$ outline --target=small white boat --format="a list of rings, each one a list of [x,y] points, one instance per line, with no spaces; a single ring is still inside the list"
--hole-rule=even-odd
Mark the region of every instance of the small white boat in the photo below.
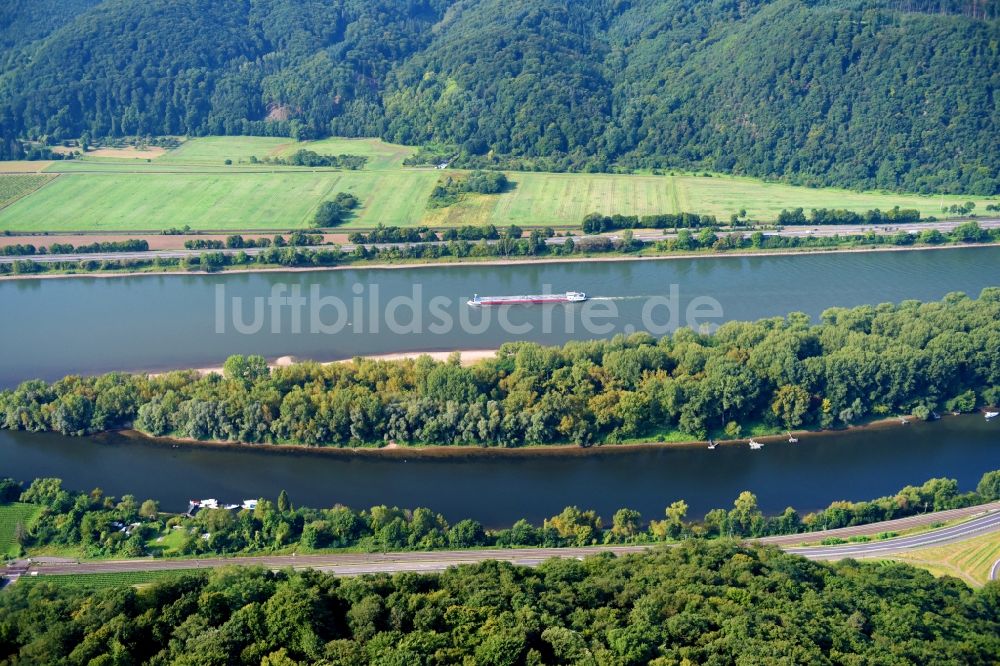
[[[709,450],[713,450],[717,447],[717,443],[713,440],[709,440],[708,444],[708,448]]]
[[[901,419],[900,422],[901,425],[906,425],[910,422],[909,421],[905,419]]]
[[[994,411],[989,411],[985,412],[985,419],[990,420],[997,417],[998,416],[1000,416],[1000,412]]]
[[[753,439],[750,439],[748,443],[750,448],[753,450],[758,450],[763,448],[763,444]]]
[[[788,442],[794,444],[794,443],[798,443],[799,439],[792,436],[791,435],[788,439]]]

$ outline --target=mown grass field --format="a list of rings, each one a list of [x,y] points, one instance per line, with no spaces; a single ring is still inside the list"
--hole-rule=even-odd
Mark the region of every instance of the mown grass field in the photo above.
[[[414,226],[420,223],[424,215],[426,202],[437,181],[437,173],[415,170],[397,170],[376,172],[341,172],[332,193],[343,191],[355,194],[361,200],[361,208],[356,211],[355,217],[340,227],[345,229],[368,228],[381,224],[388,226]]]
[[[339,138],[335,137],[315,141],[300,143],[294,143],[281,147],[278,154],[286,157],[301,149],[311,150],[322,155],[339,155],[344,154],[364,156],[368,158],[365,170],[401,169],[403,160],[417,151],[414,147],[386,143],[377,139]]]
[[[37,505],[19,503],[14,503],[0,505],[0,555],[7,555],[16,556],[18,549],[18,545],[15,540],[16,525],[20,523],[27,529],[38,514],[40,509]]]
[[[260,227],[268,228],[301,226],[309,212],[329,191],[334,179],[326,175],[300,174],[87,174],[73,175],[65,174],[32,196],[24,198],[0,212],[0,226],[6,229],[29,230],[157,230],[188,225],[194,228],[230,229]]]
[[[229,166],[221,162],[200,164],[161,162],[157,160],[145,161],[101,158],[94,159],[54,162],[44,170],[48,173],[96,174],[117,173],[159,174],[182,173],[188,174],[197,173],[224,173],[228,174],[261,172],[265,173],[278,172],[300,171],[304,168],[295,169],[262,164],[254,165],[247,163]]]
[[[1000,533],[995,532],[957,543],[920,549],[892,555],[892,559],[905,562],[928,570],[936,576],[948,575],[958,577],[973,585],[984,585],[987,581],[992,564],[1000,557]]]
[[[125,586],[143,586],[163,581],[176,579],[186,575],[197,575],[197,570],[165,570],[161,571],[144,571],[117,573],[23,576],[19,579],[17,586],[47,584],[66,589],[77,590],[97,590]]]
[[[653,176],[629,176],[596,174],[507,173],[514,185],[511,190],[499,196],[489,219],[493,224],[543,225],[563,225],[580,224],[584,216],[592,212],[607,214],[648,214],[674,212],[676,208],[673,179],[669,177]]]
[[[278,155],[286,146],[299,145],[291,138],[214,136],[189,139],[176,148],[169,151],[154,161],[158,163],[203,164],[223,164],[227,158],[235,164],[241,161],[248,162],[253,155],[259,158]]]
[[[53,178],[53,176],[40,174],[6,174],[0,176],[0,209],[35,191]]]
[[[297,142],[289,138],[261,137],[199,137],[190,139],[152,162],[159,164],[223,165],[226,159],[232,160],[234,166],[248,163],[251,157],[262,159],[266,157],[287,157],[299,150],[310,150],[323,155],[335,155],[348,154],[368,157],[367,169],[378,170],[400,168],[404,159],[415,152],[416,148],[386,143],[376,139],[330,138],[315,141]]]
[[[730,176],[508,173],[513,187],[501,195],[471,196],[448,208],[427,209],[427,198],[441,172],[431,169],[405,169],[400,163],[413,149],[370,139],[331,139],[299,143],[283,138],[251,137],[205,137],[188,140],[179,147],[152,161],[102,159],[51,163],[47,171],[63,175],[0,210],[0,231],[154,231],[187,225],[196,230],[305,229],[320,203],[340,191],[353,192],[364,205],[343,228],[347,230],[377,226],[454,226],[472,224],[578,227],[586,213],[646,214],[688,212],[715,214],[723,221],[742,208],[754,219],[773,220],[783,208],[844,208],[860,211],[897,206],[919,209],[924,215],[941,215],[941,206],[973,200],[982,215],[989,199],[959,196],[930,196],[806,188]],[[303,147],[324,154],[363,154],[371,159],[362,171],[314,170],[248,163],[250,156],[286,156]]]
[[[727,221],[730,215],[744,208],[753,219],[772,220],[785,208],[844,208],[861,212],[876,208],[886,210],[896,206],[919,209],[924,216],[941,214],[941,206],[966,202],[967,197],[931,197],[909,194],[861,193],[834,189],[814,189],[726,176],[657,176],[586,174],[507,173],[513,185],[510,191],[496,196],[471,197],[452,207],[428,212],[423,221],[431,225],[467,224],[578,225],[588,213],[644,215],[662,213],[693,212],[716,215],[722,221]],[[987,200],[973,198],[982,212]]]
[[[362,200],[362,206],[347,227],[417,224],[423,212],[423,207],[437,176],[428,172],[385,171],[381,172],[327,172],[249,173],[180,173],[64,174],[34,195],[21,199],[0,212],[0,229],[27,231],[137,230],[154,231],[187,225],[194,229],[287,229],[307,227],[320,203],[340,191],[352,192]]]
[[[717,175],[713,177],[695,176],[672,176],[677,194],[677,204],[680,211],[714,214],[721,219],[727,219],[733,213],[745,208],[750,217],[757,219],[774,220],[782,209],[801,207],[807,211],[813,208],[841,208],[862,212],[876,208],[887,210],[895,206],[919,210],[923,216],[941,216],[941,206],[962,203],[969,200],[976,201],[979,213],[984,213],[986,201],[977,197],[941,196],[870,192],[856,192],[833,188],[808,188],[776,183],[769,183],[753,179]]]

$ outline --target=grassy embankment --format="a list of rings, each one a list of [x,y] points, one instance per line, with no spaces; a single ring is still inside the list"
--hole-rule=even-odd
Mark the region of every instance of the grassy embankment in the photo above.
[[[921,195],[806,188],[737,177],[681,174],[645,175],[509,173],[513,185],[505,194],[470,196],[448,208],[427,209],[426,200],[442,172],[427,168],[403,168],[402,162],[414,149],[370,139],[331,139],[300,143],[284,138],[248,137],[203,137],[189,140],[153,160],[96,158],[50,163],[45,170],[60,176],[0,211],[0,231],[153,231],[187,225],[196,230],[305,229],[319,204],[339,191],[353,192],[363,205],[343,229],[370,228],[376,226],[449,226],[470,224],[578,226],[587,213],[653,214],[685,211],[716,215],[722,220],[744,208],[753,219],[771,220],[784,208],[845,208],[858,211],[897,206],[918,209],[925,215],[941,215],[941,206],[973,200],[981,213],[989,200],[978,197]],[[250,157],[286,157],[302,148],[322,154],[352,154],[368,156],[366,168],[357,172],[251,164]],[[2,181],[16,176],[0,176],[0,192],[5,186]]]
[[[892,555],[891,559],[926,569],[936,576],[948,575],[957,577],[974,586],[980,586],[986,584],[992,566],[1000,556],[1000,532],[994,532],[983,536],[951,544],[926,548]]]

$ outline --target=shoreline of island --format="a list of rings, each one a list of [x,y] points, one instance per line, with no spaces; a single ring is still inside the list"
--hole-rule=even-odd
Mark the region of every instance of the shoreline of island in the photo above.
[[[399,460],[418,459],[452,459],[525,458],[610,455],[629,454],[641,451],[656,451],[702,449],[709,451],[709,440],[659,441],[653,439],[623,443],[599,443],[583,446],[570,443],[548,444],[531,444],[515,447],[494,447],[478,445],[434,445],[389,443],[381,446],[314,446],[290,443],[250,443],[220,440],[201,440],[190,438],[151,435],[131,428],[95,433],[94,437],[115,435],[153,445],[180,448],[192,447],[239,452],[259,452],[271,455],[318,455],[351,458],[363,457]],[[734,439],[712,440],[716,446],[728,448],[747,445],[751,439],[766,445],[773,444],[799,446],[802,438],[858,434],[901,426],[901,421],[912,417],[891,416],[840,429],[805,429]],[[796,443],[787,442],[789,436],[801,440]]]
[[[494,358],[499,349],[496,349],[479,349],[440,351],[409,351],[357,356],[346,358],[323,361],[316,361],[309,359],[302,359],[289,355],[282,356],[268,363],[268,368],[272,370],[290,367],[297,364],[306,363],[316,363],[322,366],[351,362],[357,359],[386,362],[393,362],[409,360],[414,360],[423,356],[428,356],[433,360],[439,362],[448,361],[453,354],[460,354],[462,366],[469,366],[484,360]],[[180,368],[152,371],[125,371],[131,374],[144,374],[151,378],[158,378],[174,372],[194,372],[202,376],[213,374],[223,374],[224,366],[209,366],[198,368]]]

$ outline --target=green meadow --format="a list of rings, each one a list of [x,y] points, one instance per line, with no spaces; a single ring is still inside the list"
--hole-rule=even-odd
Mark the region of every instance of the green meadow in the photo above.
[[[13,503],[0,505],[0,557],[7,555],[15,556],[18,551],[18,545],[15,538],[16,527],[19,523],[26,529],[30,526],[40,511],[40,507],[35,504]]]
[[[495,224],[516,224],[520,225],[539,224],[566,225],[579,224],[588,213],[595,212],[606,214],[648,214],[677,212],[673,179],[669,177],[632,175],[525,173],[508,173],[514,185],[510,191],[497,197],[489,221]]]
[[[744,208],[752,218],[774,220],[782,209],[801,207],[807,211],[813,208],[838,208],[862,212],[876,208],[887,210],[895,206],[920,210],[923,216],[941,216],[941,205],[959,204],[971,200],[977,203],[978,212],[982,214],[988,201],[977,197],[955,196],[932,196],[883,192],[861,192],[832,188],[812,188],[765,182],[750,178],[714,175],[713,177],[695,176],[674,176],[678,208],[683,211],[713,214],[723,218]]]
[[[315,141],[297,142],[289,138],[259,137],[230,137],[216,136],[191,139],[153,161],[160,164],[222,165],[228,158],[235,165],[250,163],[251,156],[260,159],[267,157],[287,157],[299,150],[310,150],[320,154],[334,155],[349,154],[368,157],[367,169],[376,170],[400,168],[404,159],[415,152],[415,148],[386,143],[376,139],[331,138]]]
[[[293,146],[297,143],[290,138],[213,136],[189,139],[176,148],[155,159],[156,163],[199,164],[210,164],[221,165],[229,158],[233,163],[248,162],[253,155],[259,159],[269,156],[277,156],[286,146]]]
[[[345,154],[363,156],[369,158],[365,169],[372,170],[398,169],[402,167],[403,160],[416,152],[416,148],[412,147],[386,143],[377,139],[365,139],[333,137],[316,141],[300,143],[293,143],[280,147],[279,155],[286,157],[301,149],[310,150],[322,155],[338,155]]]
[[[194,229],[287,229],[307,227],[320,203],[341,191],[353,193],[361,199],[362,206],[348,226],[363,227],[379,224],[413,225],[419,222],[436,177],[428,172],[279,172],[273,173],[167,173],[63,174],[31,196],[25,197],[0,212],[0,229],[31,231],[67,231],[86,230],[109,231],[154,231],[187,225]]]
[[[342,229],[372,228],[378,224],[402,226],[452,226],[469,224],[578,226],[586,213],[646,214],[688,212],[717,215],[722,221],[743,208],[754,219],[773,220],[783,208],[845,208],[858,211],[897,206],[919,209],[923,215],[941,215],[941,207],[972,200],[983,213],[988,200],[959,196],[934,196],[808,188],[722,175],[645,175],[508,173],[513,186],[502,195],[470,196],[448,208],[427,209],[427,199],[442,172],[427,168],[403,168],[402,161],[413,149],[376,140],[337,138],[298,143],[286,138],[251,137],[204,137],[187,140],[178,147],[151,161],[109,159],[54,162],[46,169],[50,175],[13,175],[0,177],[0,231],[154,231],[187,225],[196,230],[237,230],[306,228],[320,203],[341,191],[354,193],[363,204]],[[250,165],[250,157],[287,156],[304,147],[322,154],[360,154],[370,158],[365,170],[354,171]]]

